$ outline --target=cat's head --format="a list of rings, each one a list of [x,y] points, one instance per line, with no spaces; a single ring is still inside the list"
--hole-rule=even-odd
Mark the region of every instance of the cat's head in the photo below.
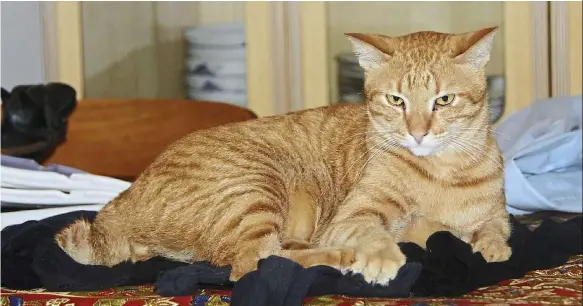
[[[462,150],[474,146],[469,138],[486,129],[488,124],[487,86],[485,71],[485,66],[490,58],[492,42],[497,27],[461,34],[453,34],[433,32],[419,32],[403,36],[391,37],[379,35],[352,33],[348,35],[360,65],[365,71],[365,95],[371,121],[376,131],[385,133],[388,141],[407,148],[414,154],[420,156],[432,155],[446,148]]]

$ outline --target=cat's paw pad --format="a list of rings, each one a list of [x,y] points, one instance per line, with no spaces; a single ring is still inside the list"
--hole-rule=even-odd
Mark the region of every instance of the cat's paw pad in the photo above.
[[[479,239],[472,244],[472,249],[474,253],[480,252],[484,258],[488,262],[500,262],[508,260],[512,254],[512,250],[504,240],[500,238],[488,237],[483,237]]]
[[[386,285],[397,276],[398,271],[406,263],[406,258],[395,243],[394,247],[383,248],[383,249],[374,251],[366,248],[358,249],[355,254],[355,261],[348,269],[350,272],[363,274],[364,280],[372,284]]]

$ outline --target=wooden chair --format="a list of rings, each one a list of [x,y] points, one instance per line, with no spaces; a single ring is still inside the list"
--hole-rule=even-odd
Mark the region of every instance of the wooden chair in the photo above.
[[[224,124],[252,119],[258,117],[248,109],[223,103],[185,100],[169,100],[119,99],[117,100],[81,100],[70,118],[66,142],[59,146],[46,163],[56,163],[80,169],[92,173],[130,180],[138,176],[168,145],[191,132]]]

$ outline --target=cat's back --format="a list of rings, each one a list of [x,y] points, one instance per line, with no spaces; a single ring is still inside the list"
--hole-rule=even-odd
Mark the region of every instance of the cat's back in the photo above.
[[[185,150],[192,152],[202,149],[205,145],[212,147],[207,149],[222,150],[228,150],[236,148],[244,148],[264,147],[274,150],[278,148],[292,150],[298,148],[324,148],[339,142],[349,134],[354,134],[355,130],[366,128],[367,120],[365,105],[361,104],[338,104],[329,106],[304,110],[283,115],[264,117],[246,121],[233,123],[191,133],[170,146],[165,155],[171,155],[175,151]]]

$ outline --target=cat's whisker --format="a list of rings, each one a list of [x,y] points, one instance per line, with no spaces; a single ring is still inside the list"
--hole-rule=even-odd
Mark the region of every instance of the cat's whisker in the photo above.
[[[467,137],[461,133],[456,133],[454,137],[451,138],[455,144],[459,145],[457,146],[462,146],[466,148],[471,148],[476,152],[481,152],[481,154],[483,154],[493,162],[499,167],[502,169],[504,168],[502,164],[493,156],[490,153],[486,152],[482,152],[481,148],[483,147],[483,143],[479,143],[475,140]]]
[[[510,137],[505,134],[498,131],[496,131],[490,128],[459,128],[457,129],[464,130],[476,130],[478,131],[482,130],[486,130],[491,132],[495,134],[503,137],[509,140],[513,140]]]
[[[397,143],[396,141],[386,141],[383,146],[379,148],[373,152],[366,162],[365,162],[363,166],[359,171],[356,177],[359,177],[366,167],[369,162],[386,148]]]
[[[368,132],[364,132],[353,134],[343,141],[342,144],[344,144],[355,137],[365,134],[365,135],[369,134],[373,134],[373,136],[369,138],[366,138],[365,141],[367,141],[375,137],[379,134],[386,134],[392,132],[390,131],[366,131]]]
[[[344,176],[342,177],[341,181],[343,181],[347,176],[350,172],[350,169],[355,166],[358,161],[369,152],[374,149],[373,153],[371,155],[368,160],[364,163],[363,169],[359,170],[358,175],[360,175],[360,174],[364,168],[372,158],[374,155],[388,147],[392,145],[397,145],[398,141],[394,139],[385,139],[385,140],[381,142],[376,144],[370,148],[365,151],[365,153],[355,160],[351,165],[346,171]]]
[[[482,150],[483,144],[481,144],[472,139],[461,137],[460,140],[463,140],[465,145],[469,146],[478,152],[479,152],[488,158],[497,165],[500,169],[504,169],[504,166],[493,156],[488,152],[485,152]]]
[[[361,155],[356,159],[353,162],[346,171],[344,175],[341,179],[342,182],[350,172],[350,171],[356,164],[359,160],[365,156],[372,150],[381,145],[383,145],[384,142],[380,142],[369,148]]]
[[[472,164],[476,165],[479,164],[479,161],[475,155],[476,154],[472,154],[472,150],[470,149],[462,143],[458,142],[454,140],[453,142],[452,140],[452,144],[455,150],[456,149],[461,151],[461,152],[466,154],[471,158]]]
[[[456,144],[455,148],[457,151],[466,155],[470,158],[470,165],[476,165],[477,163],[475,158],[472,154],[462,147]]]

